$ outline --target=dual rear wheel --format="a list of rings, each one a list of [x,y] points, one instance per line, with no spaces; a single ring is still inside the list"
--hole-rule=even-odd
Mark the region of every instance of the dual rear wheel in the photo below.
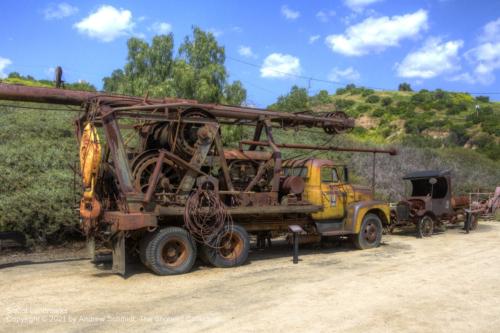
[[[187,273],[192,269],[197,257],[197,248],[196,243],[190,235],[185,229],[178,227],[167,227],[145,235],[140,242],[140,258],[144,265],[158,275],[170,275]],[[250,247],[249,235],[243,227],[236,225],[225,230],[214,247],[200,245],[200,258],[205,262],[217,267],[225,268],[238,266],[242,264],[247,260]]]

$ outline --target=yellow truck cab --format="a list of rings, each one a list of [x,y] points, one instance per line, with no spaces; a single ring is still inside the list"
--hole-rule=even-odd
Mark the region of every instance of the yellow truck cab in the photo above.
[[[357,248],[364,249],[376,247],[380,244],[383,228],[388,226],[390,222],[390,211],[389,204],[382,201],[374,200],[372,192],[368,187],[349,184],[348,170],[345,165],[337,164],[330,160],[322,159],[305,159],[303,160],[288,160],[283,163],[283,172],[285,176],[299,176],[304,179],[305,185],[303,198],[311,203],[322,207],[322,210],[311,214],[311,218],[315,224],[317,232],[324,236],[337,236],[350,235]]]

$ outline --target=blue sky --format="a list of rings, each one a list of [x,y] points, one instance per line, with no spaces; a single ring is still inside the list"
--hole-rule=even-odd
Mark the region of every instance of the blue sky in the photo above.
[[[0,4],[0,77],[14,70],[40,78],[53,79],[52,68],[62,65],[66,81],[86,80],[102,88],[102,78],[124,65],[126,58],[126,39],[131,36],[138,36],[150,40],[156,33],[173,32],[177,46],[189,34],[193,24],[213,32],[226,51],[230,80],[241,80],[248,91],[248,103],[264,107],[275,101],[276,97],[287,92],[293,84],[308,88],[312,94],[324,88],[332,92],[348,83],[383,89],[396,89],[399,82],[409,82],[414,89],[442,89],[483,93],[498,93],[491,98],[500,99],[500,45],[500,1],[436,0],[412,1],[376,0],[302,1],[128,1],[20,1],[2,0]],[[327,82],[308,80],[307,76]]]

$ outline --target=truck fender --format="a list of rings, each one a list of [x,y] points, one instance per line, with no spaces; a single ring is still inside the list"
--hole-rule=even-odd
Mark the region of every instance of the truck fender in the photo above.
[[[354,234],[359,233],[362,221],[364,217],[367,213],[374,213],[378,215],[381,219],[384,225],[390,223],[390,211],[389,207],[387,203],[383,201],[375,201],[361,201],[353,203],[348,206],[348,212],[347,217],[345,223],[344,230],[350,231]]]

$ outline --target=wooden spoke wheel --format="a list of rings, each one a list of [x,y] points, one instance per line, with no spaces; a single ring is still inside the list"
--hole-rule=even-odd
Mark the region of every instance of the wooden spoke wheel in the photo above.
[[[425,215],[419,220],[417,225],[418,237],[421,238],[425,237],[429,237],[433,234],[434,228],[434,221],[431,216]]]

